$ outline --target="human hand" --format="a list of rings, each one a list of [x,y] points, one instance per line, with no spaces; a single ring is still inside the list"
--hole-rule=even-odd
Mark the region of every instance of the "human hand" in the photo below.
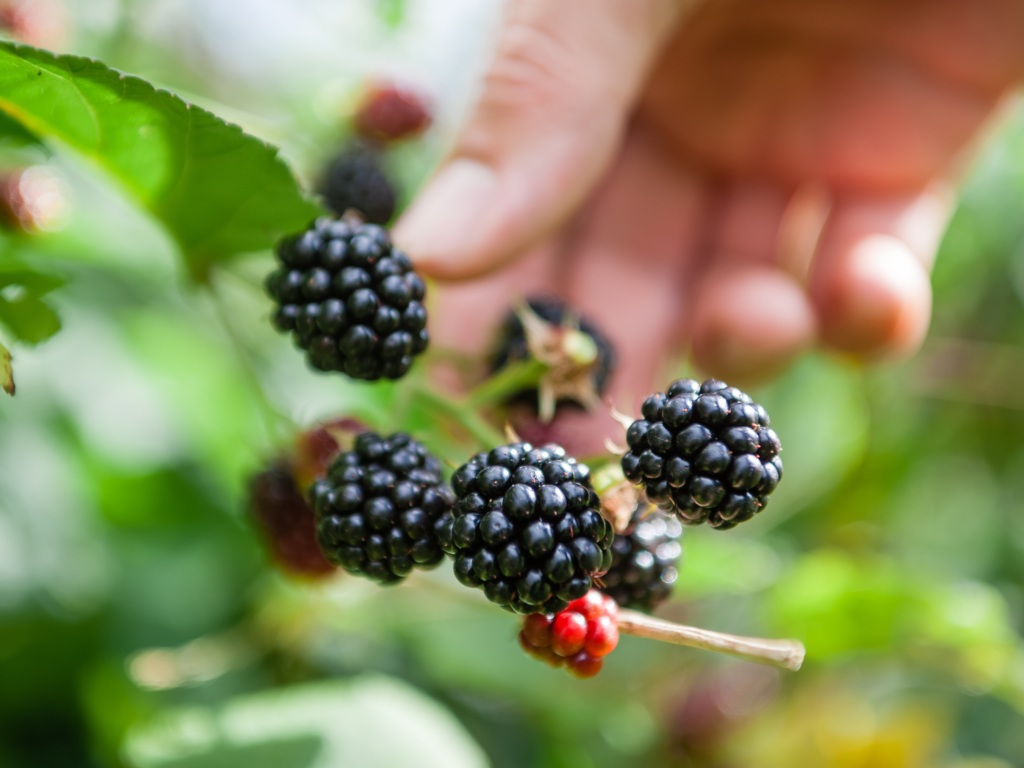
[[[869,360],[904,355],[917,348],[926,330],[931,306],[928,272],[952,203],[949,187],[967,146],[1024,70],[1024,5],[1010,0],[723,0],[686,5],[678,0],[513,0],[483,95],[450,157],[397,226],[394,236],[426,273],[463,284],[446,284],[431,326],[437,341],[479,350],[515,296],[556,293],[599,323],[621,356],[610,394],[621,407],[634,406],[654,388],[667,353],[689,342],[697,366],[733,384],[769,375],[816,343]],[[574,435],[592,449],[610,426],[607,420],[575,418],[554,437]]]

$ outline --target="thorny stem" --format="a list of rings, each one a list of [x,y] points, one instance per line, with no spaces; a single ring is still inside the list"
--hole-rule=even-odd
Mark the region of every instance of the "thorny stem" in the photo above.
[[[753,662],[795,671],[800,670],[805,656],[805,648],[798,640],[779,640],[741,637],[674,623],[655,618],[632,610],[621,609],[618,616],[618,626],[620,633],[733,655]]]

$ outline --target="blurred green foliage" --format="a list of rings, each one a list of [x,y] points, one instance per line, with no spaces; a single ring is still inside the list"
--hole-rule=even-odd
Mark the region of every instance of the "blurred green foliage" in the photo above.
[[[210,262],[209,237],[224,255],[263,248],[282,227],[309,211],[270,148],[237,134],[239,152],[257,158],[287,199],[268,231],[218,234],[160,192],[133,197],[131,173],[165,171],[139,156],[97,173],[81,156],[98,152],[55,124],[28,121],[48,142],[46,151],[16,122],[0,120],[0,168],[44,163],[63,179],[73,208],[63,228],[30,234],[8,227],[0,233],[0,339],[12,352],[19,394],[0,403],[0,768],[102,766],[333,768],[411,765],[580,767],[665,766],[1006,768],[1024,760],[1024,402],[1017,383],[1024,372],[1024,109],[1017,109],[994,135],[967,178],[935,268],[935,319],[923,352],[908,363],[867,371],[840,359],[812,355],[754,396],[767,406],[786,447],[786,476],[768,512],[735,532],[687,531],[681,579],[665,616],[722,631],[803,638],[809,650],[804,671],[786,675],[707,654],[625,637],[599,677],[582,683],[527,659],[515,646],[516,620],[463,590],[441,569],[389,591],[345,576],[320,585],[289,582],[270,567],[243,515],[245,480],[304,426],[346,412],[384,429],[409,428],[453,461],[463,456],[466,439],[417,379],[372,386],[314,374],[265,320],[270,306],[258,285],[271,260],[263,251],[214,266],[197,289],[185,264]],[[344,136],[343,111],[323,109],[325,95],[351,91],[380,61],[352,58],[340,84],[330,72],[286,85],[230,69],[207,49],[156,36],[145,4],[116,4],[105,26],[87,4],[71,4],[72,49],[150,76],[277,143],[306,178]],[[364,35],[384,54],[406,50],[426,23],[411,4],[368,0],[353,5],[348,36]],[[430,136],[390,158],[405,179],[415,182],[439,155],[440,138]],[[213,207],[257,182],[236,179],[200,188],[191,205]],[[139,120],[182,104],[135,82]],[[89,64],[102,84],[117,73]],[[43,112],[38,94],[18,108]],[[4,45],[4,74],[14,49]]]

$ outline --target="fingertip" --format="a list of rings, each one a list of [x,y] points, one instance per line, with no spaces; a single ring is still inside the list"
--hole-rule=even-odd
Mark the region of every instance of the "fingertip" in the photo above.
[[[920,345],[927,331],[931,309],[931,289],[927,272],[921,261],[904,241],[890,235],[872,234],[855,241],[845,254],[839,254],[825,274],[819,277],[813,290],[813,299],[819,315],[823,341],[831,347],[869,359],[897,359],[913,353]]]
[[[488,230],[480,222],[493,207],[498,191],[498,176],[492,167],[482,162],[466,158],[457,158],[448,163],[431,181],[393,228],[392,237],[396,244],[407,252],[419,270],[428,275],[445,280],[460,280],[478,276],[496,267],[502,260],[501,255],[481,240],[481,233]]]
[[[802,288],[792,277],[776,268],[750,265],[737,266],[708,275],[700,287],[693,311],[691,331],[694,361],[702,370],[730,382],[752,383],[776,373],[813,344],[817,334],[817,323],[812,307]]]

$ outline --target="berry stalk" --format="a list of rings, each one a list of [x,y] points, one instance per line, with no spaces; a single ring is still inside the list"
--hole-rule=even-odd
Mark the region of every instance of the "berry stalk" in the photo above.
[[[678,624],[655,618],[629,609],[620,609],[618,617],[618,628],[620,633],[737,656],[753,662],[795,671],[801,668],[805,655],[804,645],[796,640],[779,640],[742,637]]]

